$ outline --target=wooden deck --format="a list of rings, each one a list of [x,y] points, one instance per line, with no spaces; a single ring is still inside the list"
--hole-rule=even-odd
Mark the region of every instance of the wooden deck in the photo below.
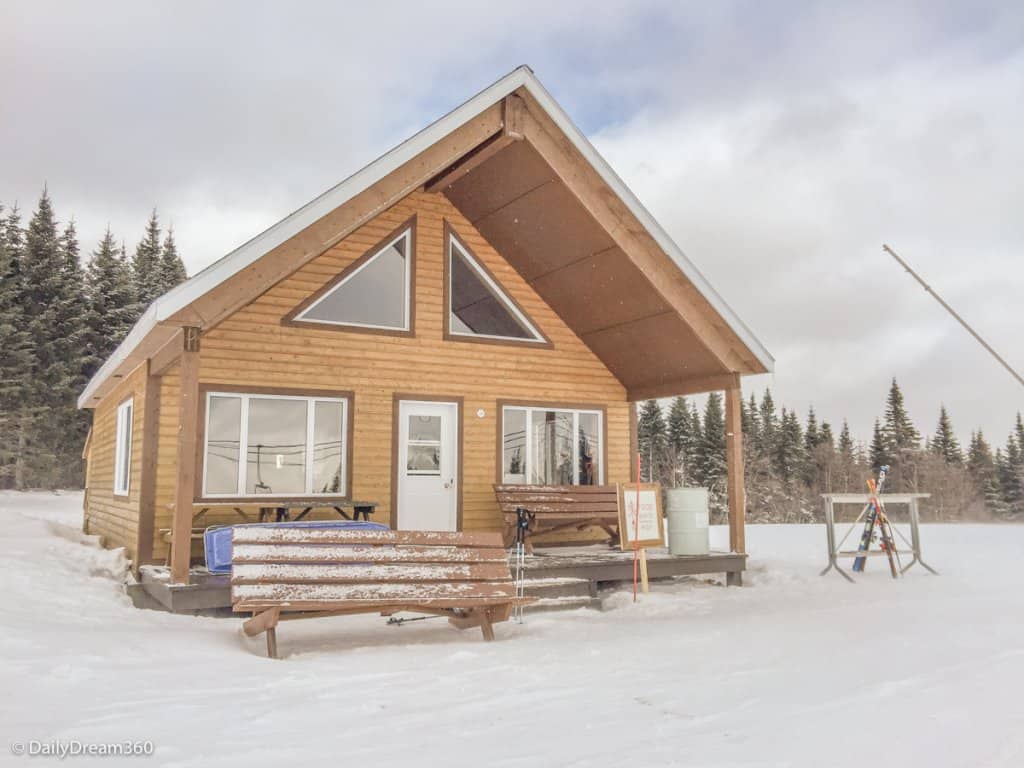
[[[526,593],[546,597],[564,597],[566,582],[572,582],[582,588],[571,593],[595,595],[601,590],[632,582],[633,574],[633,554],[601,545],[582,547],[563,547],[539,548],[525,560],[526,580]],[[203,568],[193,568],[189,585],[171,585],[169,568],[162,566],[144,566],[140,571],[139,582],[129,586],[129,593],[137,607],[150,608],[178,613],[191,613],[231,615],[230,576],[226,574],[211,574]],[[654,580],[703,574],[725,574],[727,583],[739,585],[746,566],[747,555],[724,552],[714,552],[699,556],[673,556],[663,549],[647,549],[649,579]]]

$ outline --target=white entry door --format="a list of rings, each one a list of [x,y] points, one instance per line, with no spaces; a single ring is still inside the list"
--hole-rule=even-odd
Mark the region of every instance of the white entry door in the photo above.
[[[458,405],[453,403],[414,401],[399,401],[398,459],[397,527],[402,530],[424,530],[457,531],[459,466],[458,445]]]

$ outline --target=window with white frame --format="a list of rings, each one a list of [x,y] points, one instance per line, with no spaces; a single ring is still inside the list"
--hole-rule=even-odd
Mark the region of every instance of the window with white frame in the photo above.
[[[343,397],[330,397],[210,392],[206,395],[203,478],[203,497],[308,496],[343,496],[347,494],[346,471],[348,458],[347,431],[350,401]]]
[[[412,225],[388,241],[343,276],[337,283],[295,316],[294,321],[392,331],[410,331],[413,236]]]
[[[116,412],[114,470],[114,493],[120,495],[128,495],[130,485],[133,413],[133,399],[129,399],[119,405]]]
[[[603,422],[601,411],[527,406],[505,406],[502,410],[502,480],[508,484],[574,485],[594,485],[603,483],[604,469],[602,462]]]

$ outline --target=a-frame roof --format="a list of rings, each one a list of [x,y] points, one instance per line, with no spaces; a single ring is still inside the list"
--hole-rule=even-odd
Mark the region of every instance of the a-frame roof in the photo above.
[[[604,160],[527,67],[521,66],[403,143],[154,301],[108,360],[98,370],[79,397],[78,407],[93,407],[119,378],[147,359],[171,359],[183,325],[208,329],[406,194],[421,187],[446,193],[459,207],[481,208],[480,196],[467,179],[490,178],[484,169],[522,177],[522,166],[539,163],[572,199],[575,209],[564,216],[599,225],[611,245],[599,253],[630,261],[631,277],[621,277],[620,291],[645,290],[656,292],[662,308],[649,318],[627,318],[612,328],[590,328],[582,337],[623,381],[633,399],[715,389],[730,376],[771,371],[774,359]],[[492,218],[490,229],[477,225],[501,253],[522,245],[493,212],[478,210],[479,215]],[[562,311],[559,298],[579,291],[577,282],[537,290],[573,327],[571,297]],[[659,339],[657,355],[635,360],[635,332]],[[676,364],[659,368],[658,361],[678,347]],[[531,146],[529,157],[515,155],[512,146]],[[650,372],[636,379],[629,371],[642,369]],[[509,259],[522,273],[526,268]]]

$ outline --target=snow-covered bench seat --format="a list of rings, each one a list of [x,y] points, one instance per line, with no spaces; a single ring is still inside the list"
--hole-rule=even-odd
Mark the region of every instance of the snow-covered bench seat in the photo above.
[[[494,489],[504,520],[505,531],[504,536],[506,546],[510,546],[515,537],[520,508],[528,513],[529,526],[524,531],[526,552],[532,552],[532,537],[539,535],[572,529],[581,530],[591,527],[598,527],[604,530],[613,544],[618,542],[618,486],[614,485],[495,485]]]
[[[277,658],[275,627],[282,620],[378,612],[385,617],[401,611],[447,616],[457,628],[480,627],[485,640],[494,640],[492,624],[509,619],[514,605],[533,600],[517,596],[500,533],[476,532],[384,531],[335,530],[331,529],[246,526],[233,528],[231,594],[233,611],[253,614],[242,626],[249,637],[266,631],[268,656]]]

